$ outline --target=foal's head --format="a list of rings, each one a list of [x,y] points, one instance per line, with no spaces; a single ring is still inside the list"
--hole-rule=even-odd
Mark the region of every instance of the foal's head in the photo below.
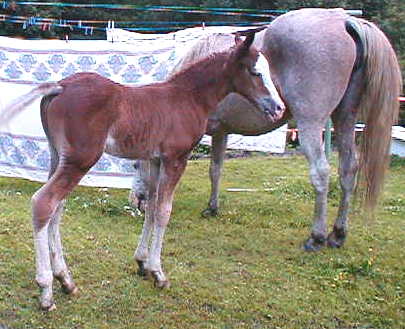
[[[271,78],[268,62],[265,56],[260,52],[251,46],[254,39],[254,33],[249,33],[243,42],[237,35],[236,38],[236,45],[231,54],[230,59],[227,65],[227,73],[231,80],[232,92],[235,92],[247,98],[250,102],[270,116],[274,121],[280,118],[282,114],[285,110],[285,106],[279,95],[277,90]]]

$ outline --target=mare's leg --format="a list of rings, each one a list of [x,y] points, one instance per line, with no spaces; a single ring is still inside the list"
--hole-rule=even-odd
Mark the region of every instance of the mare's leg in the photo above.
[[[325,246],[327,230],[326,224],[327,210],[327,198],[329,179],[329,165],[324,152],[322,137],[322,132],[323,126],[302,125],[298,122],[300,144],[305,155],[309,163],[310,169],[310,179],[315,191],[316,195],[314,214],[314,220],[311,235],[305,243],[303,248],[307,251],[316,251]]]
[[[333,230],[328,237],[328,246],[335,248],[341,247],[345,242],[348,230],[348,214],[350,201],[354,188],[356,180],[356,176],[358,169],[358,164],[355,141],[355,124],[357,111],[361,97],[361,93],[364,83],[362,70],[353,72],[349,86],[341,103],[331,116],[334,124],[335,136],[339,154],[339,172],[340,184],[342,192],[340,203],[336,220],[334,224]]]
[[[209,172],[211,184],[211,191],[210,198],[208,203],[208,207],[202,212],[202,216],[206,217],[211,216],[216,216],[218,213],[218,208],[219,186],[220,180],[226,148],[228,135],[222,131],[212,136],[212,145],[211,158]]]
[[[139,210],[143,212],[145,211],[145,204],[148,197],[147,193],[149,177],[149,162],[144,160],[137,160],[134,165],[135,170],[134,177],[133,177],[131,190],[129,194],[128,200],[131,205]]]
[[[334,119],[335,138],[337,143],[340,161],[339,162],[339,175],[342,192],[340,203],[336,220],[332,231],[328,237],[328,246],[336,248],[341,247],[344,243],[347,235],[348,227],[348,213],[350,201],[353,192],[358,166],[354,136],[355,115],[351,114],[342,115],[338,120],[337,115]]]
[[[148,176],[149,176],[147,185],[148,189],[148,198],[144,205],[145,207],[145,217],[142,231],[140,239],[138,245],[134,254],[134,258],[138,264],[139,267],[138,274],[142,276],[146,276],[145,269],[145,263],[147,262],[149,255],[149,244],[153,227],[156,208],[157,192],[157,188],[159,176],[160,165],[160,161],[156,160],[151,160],[149,161],[143,161],[142,168],[138,168],[138,170],[145,170]]]
[[[169,162],[162,162],[159,178],[158,192],[158,196],[154,221],[153,234],[149,257],[148,261],[145,265],[146,270],[152,275],[155,280],[155,285],[160,288],[164,288],[169,287],[169,282],[164,273],[161,266],[161,252],[165,230],[170,218],[175,187],[184,171],[187,161],[187,157]]]
[[[86,172],[69,165],[63,165],[58,167],[49,181],[41,188],[36,192],[32,198],[33,223],[34,233],[34,242],[36,254],[36,281],[39,286],[41,291],[40,304],[41,308],[45,310],[51,310],[55,308],[52,297],[52,289],[53,273],[51,265],[51,261],[49,243],[49,225],[52,218],[54,218],[62,201],[77,184]]]

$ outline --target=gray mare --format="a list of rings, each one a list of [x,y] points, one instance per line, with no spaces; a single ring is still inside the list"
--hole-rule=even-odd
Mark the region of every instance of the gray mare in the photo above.
[[[210,170],[211,186],[211,195],[205,215],[215,215],[218,211],[219,183],[228,134],[257,135],[271,131],[281,126],[291,117],[297,121],[300,144],[310,166],[310,179],[316,194],[313,225],[311,234],[304,244],[304,249],[315,252],[324,246],[339,247],[343,245],[348,231],[348,212],[350,199],[354,189],[357,173],[360,168],[359,188],[365,209],[374,209],[383,182],[389,151],[391,128],[398,115],[398,98],[401,88],[401,74],[395,54],[388,40],[375,25],[362,19],[350,17],[342,9],[303,9],[290,12],[275,19],[266,30],[256,34],[256,43],[269,60],[272,79],[287,107],[282,119],[268,116],[259,111],[241,96],[233,94],[224,99],[209,120],[206,133],[212,136],[212,153]],[[329,178],[329,166],[324,154],[322,130],[330,115],[333,121],[340,160],[339,176],[342,193],[338,214],[331,233],[327,236],[327,197]],[[147,170],[140,170],[136,175],[131,196],[137,195],[140,199],[147,198],[147,187],[148,183]],[[357,154],[354,139],[354,125],[359,118],[367,124],[359,160]],[[218,35],[218,40],[211,48],[207,47],[203,55],[207,56],[221,47],[229,47],[233,36]],[[140,162],[136,165],[147,168],[147,163]],[[187,59],[180,65],[186,65]]]

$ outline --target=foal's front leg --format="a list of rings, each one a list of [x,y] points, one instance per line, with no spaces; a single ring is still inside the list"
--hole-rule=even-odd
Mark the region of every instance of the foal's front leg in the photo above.
[[[149,244],[152,232],[156,209],[157,192],[157,188],[159,176],[160,165],[160,161],[150,160],[152,161],[145,161],[143,169],[147,171],[148,175],[148,199],[145,204],[145,217],[141,236],[138,245],[134,254],[134,258],[139,266],[138,274],[142,276],[146,276],[145,264],[148,260],[149,256]]]
[[[158,196],[156,206],[156,211],[153,226],[153,236],[150,251],[150,255],[145,267],[148,272],[152,275],[155,281],[155,285],[160,288],[166,288],[170,286],[170,283],[162,269],[161,262],[161,253],[165,231],[170,218],[174,193],[175,188],[186,166],[187,157],[179,160],[169,161],[162,163],[159,177],[158,192],[157,191]]]

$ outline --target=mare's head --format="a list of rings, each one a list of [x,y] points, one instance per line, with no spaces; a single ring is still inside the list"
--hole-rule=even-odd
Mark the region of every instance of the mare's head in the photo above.
[[[232,91],[245,97],[253,104],[268,115],[274,121],[280,119],[285,110],[285,106],[271,78],[268,61],[264,55],[252,46],[255,34],[250,32],[243,41],[236,35],[236,45],[232,51],[226,69],[226,74],[231,81]]]

